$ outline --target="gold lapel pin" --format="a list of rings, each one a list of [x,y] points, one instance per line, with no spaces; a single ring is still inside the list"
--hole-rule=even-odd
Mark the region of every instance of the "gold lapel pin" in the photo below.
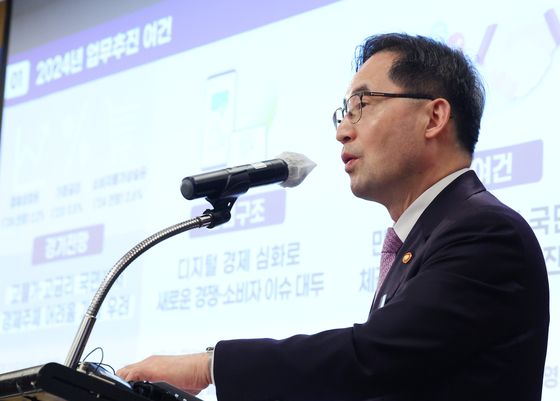
[[[403,257],[402,262],[406,264],[407,263],[411,260],[412,256],[412,254],[413,253],[410,252],[406,253]]]

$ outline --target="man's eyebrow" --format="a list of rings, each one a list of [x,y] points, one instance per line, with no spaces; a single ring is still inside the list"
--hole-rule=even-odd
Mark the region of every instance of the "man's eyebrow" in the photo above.
[[[370,91],[368,86],[367,84],[363,84],[358,87],[352,90],[351,95],[353,95],[359,92],[365,92]],[[344,104],[347,100],[347,99],[346,96],[343,100]]]
[[[369,91],[368,85],[367,84],[363,84],[358,87],[354,89],[352,93],[354,94],[359,92],[368,91]]]

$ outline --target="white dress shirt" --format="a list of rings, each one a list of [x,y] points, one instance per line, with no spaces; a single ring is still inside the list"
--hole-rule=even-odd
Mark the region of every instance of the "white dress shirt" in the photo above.
[[[468,171],[468,168],[464,168],[453,173],[445,177],[433,185],[420,195],[404,212],[394,225],[393,228],[400,239],[404,243],[407,237],[421,215],[439,193],[458,177]]]

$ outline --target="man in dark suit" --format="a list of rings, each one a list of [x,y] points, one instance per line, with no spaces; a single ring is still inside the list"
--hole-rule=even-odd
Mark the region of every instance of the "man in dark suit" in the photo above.
[[[485,96],[475,69],[461,52],[426,38],[392,34],[369,37],[357,59],[357,70],[346,95],[344,105],[334,113],[338,139],[343,146],[342,156],[354,195],[385,205],[396,225],[389,229],[382,257],[379,284],[367,322],[350,327],[280,340],[264,339],[219,341],[211,358],[204,354],[151,358],[119,370],[119,375],[128,380],[165,380],[185,389],[204,389],[214,378],[219,400],[488,400],[540,400],[549,321],[547,275],[541,249],[530,227],[520,216],[488,193],[469,167],[477,139]]]

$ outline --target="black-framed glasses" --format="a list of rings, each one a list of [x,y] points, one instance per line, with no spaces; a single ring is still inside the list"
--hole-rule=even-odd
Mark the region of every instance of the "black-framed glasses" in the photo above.
[[[376,92],[359,92],[354,94],[344,101],[344,106],[336,109],[333,115],[333,122],[337,130],[340,124],[345,117],[348,117],[351,123],[355,124],[361,119],[362,113],[362,100],[364,96],[395,98],[401,98],[422,99],[435,100],[433,96],[418,94],[399,94]]]

